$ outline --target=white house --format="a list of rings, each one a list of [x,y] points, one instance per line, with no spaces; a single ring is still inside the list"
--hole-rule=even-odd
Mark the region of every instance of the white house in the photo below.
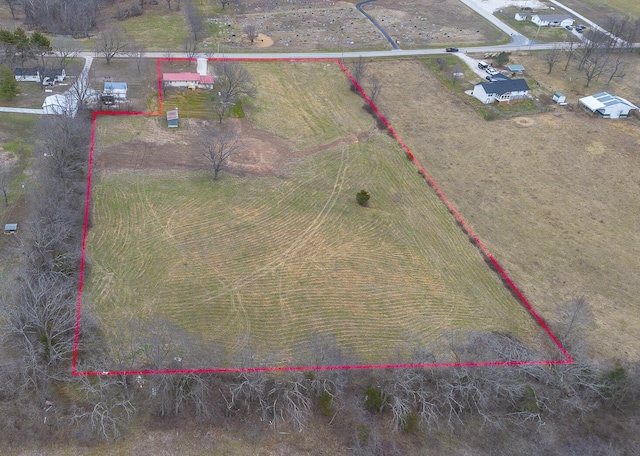
[[[104,85],[103,94],[113,96],[114,99],[126,100],[128,87],[126,82],[105,82]]]
[[[535,14],[531,16],[531,22],[539,26],[558,27],[564,27],[573,25],[574,20],[568,15],[561,14],[547,15],[541,15]]]
[[[211,75],[201,75],[197,73],[163,73],[163,81],[164,85],[170,87],[193,88],[193,89],[198,88],[213,89],[214,77]]]
[[[525,13],[515,13],[515,17],[514,17],[516,21],[526,21],[527,17],[527,14]]]
[[[483,103],[487,104],[495,102],[507,102],[524,99],[528,97],[529,86],[524,79],[509,79],[498,81],[476,84],[473,90],[472,95]]]
[[[43,82],[47,77],[52,83],[57,82],[63,82],[66,77],[66,71],[62,68],[51,69],[39,68],[18,68],[14,70],[14,74],[17,81],[24,82]]]
[[[52,95],[45,98],[42,107],[44,114],[50,114],[65,115],[73,117],[77,114],[78,108],[78,99],[69,92],[64,92],[66,93]]]
[[[627,100],[623,98],[603,92],[597,94],[579,99],[579,103],[583,106],[585,110],[592,114],[602,116],[600,117],[614,119],[622,117],[628,117],[630,111],[640,109]]]

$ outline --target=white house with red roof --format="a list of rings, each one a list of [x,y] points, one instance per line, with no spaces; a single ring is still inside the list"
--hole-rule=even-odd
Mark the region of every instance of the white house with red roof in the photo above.
[[[163,84],[167,87],[175,87],[196,89],[194,88],[212,89],[214,84],[214,79],[213,75],[201,75],[197,73],[184,72],[182,73],[163,73]]]

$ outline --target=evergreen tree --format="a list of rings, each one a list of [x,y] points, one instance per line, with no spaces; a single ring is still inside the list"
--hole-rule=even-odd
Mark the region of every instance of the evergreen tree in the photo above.
[[[0,68],[0,100],[10,100],[16,97],[20,92],[18,84],[12,71],[5,63]]]

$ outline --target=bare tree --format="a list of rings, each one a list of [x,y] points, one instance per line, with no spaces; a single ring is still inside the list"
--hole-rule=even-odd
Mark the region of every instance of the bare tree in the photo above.
[[[144,46],[136,43],[132,40],[132,44],[129,45],[129,50],[127,54],[134,59],[136,65],[137,71],[140,76],[141,72],[141,68],[144,57],[146,51]]]
[[[373,104],[377,104],[376,103],[380,95],[382,89],[382,85],[381,83],[376,76],[371,76],[370,79],[370,84],[369,95],[368,93],[369,98]]]
[[[561,53],[561,49],[558,45],[554,45],[552,49],[549,50],[542,55],[543,59],[547,66],[548,70],[548,74],[550,74],[557,63],[561,61],[562,57]]]
[[[459,81],[461,76],[459,75],[463,75],[463,71],[461,65],[457,62],[450,70],[449,75],[450,79],[454,86],[458,84]]]
[[[353,79],[358,86],[362,87],[364,81],[366,77],[367,69],[367,64],[361,55],[353,66],[352,71],[352,75]],[[352,91],[357,91],[356,85],[352,83],[351,88]]]
[[[4,169],[0,169],[0,192],[2,192],[4,199],[5,203],[5,207],[8,207],[9,203],[8,198],[8,194],[9,174],[9,170]]]
[[[186,37],[183,41],[183,48],[188,58],[192,58],[197,54],[198,50],[198,42],[190,37]]]
[[[230,5],[236,2],[234,1],[236,0],[219,0],[219,4],[221,5],[222,10],[225,10],[226,6]]]
[[[244,145],[241,139],[237,133],[229,128],[222,127],[218,128],[210,127],[205,135],[204,142],[200,149],[200,154],[207,159],[210,165],[214,180],[217,180],[220,172],[225,166],[229,158],[240,151],[244,150]]]
[[[96,41],[96,53],[103,55],[107,64],[117,55],[125,51],[131,41],[124,30],[120,27],[113,25],[111,25],[100,31]]]
[[[84,396],[85,404],[73,406],[73,422],[88,420],[94,432],[103,440],[107,442],[117,440],[121,437],[123,427],[130,419],[136,410],[132,402],[124,392],[123,383],[127,381],[117,376],[101,376],[94,378],[83,376],[77,381],[79,390]]]
[[[194,41],[198,41],[201,37],[204,32],[205,28],[202,16],[197,8],[194,4],[194,0],[189,0],[186,6],[186,17],[191,29],[192,35]]]
[[[77,42],[67,37],[59,37],[53,40],[53,48],[57,55],[59,59],[59,64],[61,68],[66,68],[69,61],[77,56],[81,50],[81,48]]]
[[[567,69],[578,47],[576,46],[576,42],[572,39],[570,39],[568,43],[568,47],[566,49],[567,54],[567,58],[565,64],[564,71],[567,71]]]
[[[628,57],[623,54],[617,53],[614,60],[609,67],[611,71],[607,83],[611,83],[612,79],[616,78],[623,79],[626,75],[626,70],[629,65]]]
[[[20,0],[4,0],[4,3],[7,4],[7,5],[10,10],[11,15],[14,20],[16,19],[16,11],[17,11]]]
[[[218,120],[218,123],[221,124],[224,119],[231,108],[235,103],[232,101],[225,102],[221,97],[217,98],[214,98],[211,104],[212,109],[214,113]]]
[[[251,76],[244,66],[237,63],[227,62],[220,62],[215,66],[216,82],[216,88],[220,97],[224,102],[229,103],[235,102],[244,97],[250,97],[255,95],[256,89],[253,84]]]
[[[254,44],[255,39],[258,37],[258,33],[257,28],[255,24],[247,24],[243,29],[244,32],[247,36],[250,41],[251,44]]]

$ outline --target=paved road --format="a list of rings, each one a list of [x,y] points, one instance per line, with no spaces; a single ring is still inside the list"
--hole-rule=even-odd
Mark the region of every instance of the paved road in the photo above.
[[[361,13],[368,19],[369,19],[376,28],[383,34],[394,50],[398,50],[399,48],[396,43],[383,27],[377,22],[378,21],[362,9],[363,5],[373,2],[377,0],[365,0],[356,4],[357,10]]]
[[[33,114],[43,115],[44,113],[43,109],[38,109],[20,108],[4,107],[0,107],[0,112],[16,113]]]
[[[511,37],[511,45],[516,46],[528,46],[530,42],[528,38],[522,35],[517,31],[504,23],[494,16],[493,13],[486,10],[480,6],[477,0],[460,0],[461,2],[494,25],[499,29]]]

